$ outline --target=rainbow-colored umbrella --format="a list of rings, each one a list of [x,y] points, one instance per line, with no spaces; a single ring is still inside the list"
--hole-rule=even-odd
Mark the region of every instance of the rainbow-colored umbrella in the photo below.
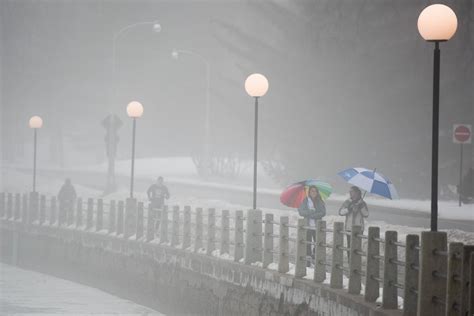
[[[311,179],[295,183],[289,186],[281,193],[280,198],[281,203],[289,207],[298,208],[301,204],[307,195],[307,191],[310,186],[316,186],[318,189],[323,200],[328,198],[332,192],[332,186],[325,182],[319,180],[315,180]]]

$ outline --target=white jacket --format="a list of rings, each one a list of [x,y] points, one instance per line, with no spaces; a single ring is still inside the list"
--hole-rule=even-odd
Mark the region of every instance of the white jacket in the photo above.
[[[339,210],[339,215],[346,217],[345,224],[345,230],[350,231],[352,228],[352,226],[361,226],[361,231],[364,232],[364,218],[369,216],[367,205],[361,198],[357,201],[352,201],[351,199],[347,199],[343,204]]]

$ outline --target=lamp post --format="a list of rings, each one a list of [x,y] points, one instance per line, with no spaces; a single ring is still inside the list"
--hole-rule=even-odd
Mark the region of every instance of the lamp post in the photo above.
[[[136,119],[141,117],[143,113],[143,108],[142,104],[136,101],[133,101],[128,104],[127,109],[127,115],[133,119],[132,143],[131,169],[130,192],[130,198],[132,199],[133,197],[134,181],[134,168],[135,150],[135,146],[136,124]]]
[[[427,7],[420,13],[417,24],[420,35],[427,41],[435,44],[434,52],[433,77],[433,105],[432,128],[432,167],[431,190],[431,231],[437,231],[438,221],[438,152],[439,130],[439,113],[440,67],[440,54],[439,43],[447,41],[455,34],[457,27],[457,19],[455,14],[452,9],[445,5],[439,4],[434,4]]]
[[[139,22],[128,25],[124,27],[114,34],[113,39],[112,63],[112,70],[113,80],[115,80],[116,76],[116,43],[119,37],[129,30],[138,26],[147,25],[152,25],[152,27],[153,31],[157,33],[161,32],[162,28],[160,23],[156,20],[154,21],[149,21]],[[114,85],[114,97],[116,93],[116,85]]]
[[[257,205],[257,160],[258,138],[258,102],[259,98],[263,96],[267,93],[269,86],[267,78],[261,74],[255,73],[247,77],[245,84],[245,89],[248,94],[255,99],[255,110],[254,145],[254,163],[253,186],[253,209],[256,209]]]
[[[34,147],[33,168],[33,192],[36,192],[36,173],[37,143],[37,129],[41,128],[43,124],[43,121],[41,117],[37,116],[34,116],[30,118],[29,123],[29,127],[33,129],[34,131]]]
[[[185,54],[192,55],[197,57],[205,64],[206,70],[206,98],[205,121],[205,132],[204,147],[204,151],[206,167],[207,168],[209,167],[210,151],[210,113],[211,109],[210,98],[210,75],[211,71],[210,62],[205,57],[200,54],[190,50],[173,49],[172,53],[172,57],[177,60],[180,54]]]

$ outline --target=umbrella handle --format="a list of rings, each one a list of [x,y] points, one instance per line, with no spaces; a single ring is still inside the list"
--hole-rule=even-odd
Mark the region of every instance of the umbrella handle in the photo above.
[[[362,197],[362,201],[364,199],[367,193],[367,191],[365,191],[363,196]],[[377,169],[378,168],[374,168],[373,172],[374,174],[374,179],[375,177],[375,173]]]

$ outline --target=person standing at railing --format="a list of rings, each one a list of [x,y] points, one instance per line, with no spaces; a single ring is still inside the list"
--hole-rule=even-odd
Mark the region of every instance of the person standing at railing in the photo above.
[[[353,226],[361,226],[361,234],[364,230],[364,218],[368,218],[369,214],[367,205],[363,199],[361,191],[358,187],[352,186],[349,192],[350,198],[345,201],[342,205],[339,210],[339,215],[346,217],[345,222],[345,231],[351,231]],[[347,235],[347,247],[350,247],[351,240],[351,236]]]
[[[157,228],[159,227],[159,223],[161,212],[159,211],[163,208],[165,200],[170,198],[170,194],[168,189],[166,185],[164,184],[164,180],[162,176],[159,176],[156,183],[150,186],[147,191],[147,195],[152,207],[155,217],[155,227]]]
[[[72,184],[70,179],[66,179],[58,194],[59,208],[59,223],[65,223],[67,218],[67,213],[72,211],[77,195],[74,187]]]
[[[315,229],[307,229],[307,242],[315,242],[315,237],[316,221],[322,219],[326,214],[326,207],[324,202],[322,199],[318,189],[316,186],[309,186],[308,193],[298,209],[299,214],[307,220],[309,226]],[[307,265],[310,266],[311,260],[315,258],[314,249],[313,245],[307,243],[307,251],[308,261]]]

